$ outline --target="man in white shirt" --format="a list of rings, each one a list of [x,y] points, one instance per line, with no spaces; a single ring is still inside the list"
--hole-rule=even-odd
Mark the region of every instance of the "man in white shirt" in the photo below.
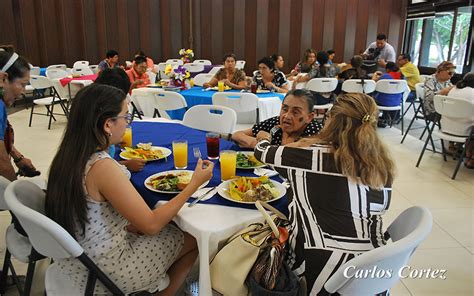
[[[371,59],[376,60],[378,65],[377,70],[381,72],[385,73],[385,69],[387,62],[396,62],[396,54],[394,49],[391,45],[387,43],[387,38],[385,34],[378,34],[375,42],[371,43],[364,53],[364,57],[372,57]]]

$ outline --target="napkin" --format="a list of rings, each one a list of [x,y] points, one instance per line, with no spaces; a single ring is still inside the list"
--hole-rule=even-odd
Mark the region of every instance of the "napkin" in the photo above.
[[[209,187],[205,187],[200,189],[199,189],[192,194],[191,197],[193,198],[197,198],[206,192],[211,188]],[[205,197],[200,200],[203,201],[211,199],[213,197],[217,190],[217,187],[207,193]]]
[[[267,169],[261,168],[258,168],[254,169],[254,174],[258,176],[262,176],[266,175],[266,176],[270,177],[278,175],[278,174],[279,173],[274,170]]]

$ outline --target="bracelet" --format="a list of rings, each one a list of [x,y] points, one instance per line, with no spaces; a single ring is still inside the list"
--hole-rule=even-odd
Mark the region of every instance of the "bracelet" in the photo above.
[[[21,155],[17,158],[16,158],[12,156],[15,164],[17,164],[25,158],[23,157],[25,156]]]

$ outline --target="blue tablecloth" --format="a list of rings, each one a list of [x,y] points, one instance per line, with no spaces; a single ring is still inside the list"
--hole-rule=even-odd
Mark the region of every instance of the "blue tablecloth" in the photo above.
[[[205,104],[212,105],[212,95],[217,92],[211,90],[207,91],[201,87],[195,86],[193,88],[181,91],[180,93],[185,99],[189,108],[196,105],[200,105]],[[167,112],[172,119],[182,120],[183,116],[184,116],[185,110],[181,110],[167,111]],[[279,97],[282,101],[285,94],[271,92],[269,93],[263,93],[257,94],[258,98]],[[238,93],[241,91],[235,90],[229,90],[225,92],[234,92]]]
[[[133,136],[133,144],[135,145],[140,142],[152,142],[154,146],[162,146],[172,150],[171,140],[184,139],[188,141],[188,170],[194,170],[197,162],[193,155],[193,147],[199,147],[202,153],[203,158],[207,160],[207,150],[205,140],[205,132],[186,127],[180,124],[148,122],[135,122],[132,124]],[[174,169],[174,163],[172,154],[167,161],[163,160],[148,162],[143,170],[137,173],[132,173],[131,182],[151,208],[160,200],[169,200],[176,195],[170,194],[162,194],[150,191],[143,185],[146,178],[153,174]],[[229,201],[217,194],[203,203],[245,208],[256,208],[252,205],[240,204]],[[207,186],[217,186],[221,183],[220,178],[220,166],[218,161],[214,161],[215,165],[212,178]],[[221,139],[220,142],[220,150],[241,150],[235,143]],[[287,197],[283,198],[271,204],[284,213],[288,214],[287,205]],[[254,176],[252,170],[237,170],[237,175],[242,176]],[[280,181],[278,177],[273,177],[276,181]]]
[[[42,76],[46,76],[46,67],[43,68],[42,66],[40,69],[40,75]]]

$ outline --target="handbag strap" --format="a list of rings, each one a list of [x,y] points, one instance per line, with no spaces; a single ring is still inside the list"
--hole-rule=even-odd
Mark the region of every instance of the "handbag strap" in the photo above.
[[[287,217],[277,209],[265,202],[257,200],[255,203],[255,205],[260,212],[263,216],[268,224],[272,230],[276,238],[279,239],[280,235],[278,228],[275,223],[274,221],[265,209],[265,208],[269,210],[273,213],[279,218],[282,219],[287,220]]]

